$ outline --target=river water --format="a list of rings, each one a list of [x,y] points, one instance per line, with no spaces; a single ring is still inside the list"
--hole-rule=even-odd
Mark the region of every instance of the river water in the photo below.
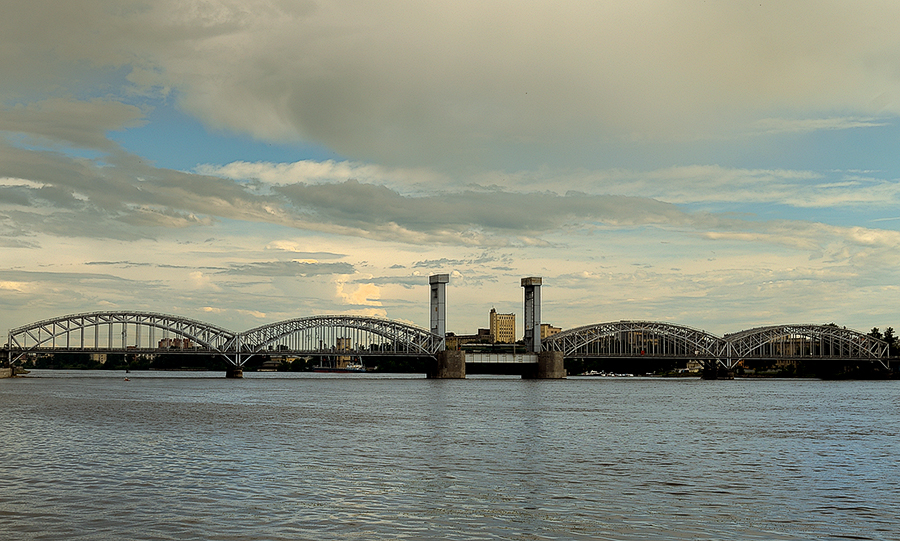
[[[900,381],[750,380],[716,381],[650,378],[573,378],[557,381],[520,380],[514,377],[471,377],[466,380],[428,380],[418,376],[246,373],[244,380],[226,380],[221,373],[137,373],[77,372],[35,370],[26,378],[0,380],[0,539],[84,540],[197,540],[637,539],[900,539],[900,439]]]

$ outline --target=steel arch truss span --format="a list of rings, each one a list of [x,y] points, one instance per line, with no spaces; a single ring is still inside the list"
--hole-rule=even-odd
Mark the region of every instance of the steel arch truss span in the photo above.
[[[433,356],[444,348],[444,338],[419,327],[382,318],[354,316],[330,315],[300,318],[273,323],[243,332],[237,338],[241,343],[235,348],[242,353],[256,354],[282,351],[287,352],[327,355],[369,355],[394,354]]]
[[[14,360],[27,353],[44,351],[49,352],[70,351],[99,352],[146,352],[173,349],[203,353],[225,353],[236,336],[235,332],[203,322],[178,316],[148,312],[94,312],[69,315],[36,322],[9,331],[9,347]]]
[[[725,336],[727,347],[727,367],[731,367],[743,359],[755,358],[762,359],[854,359],[879,362],[887,368],[888,345],[885,341],[851,330],[831,325],[780,325],[756,328]]]
[[[688,359],[719,359],[723,348],[722,339],[706,332],[688,327],[658,322],[632,321],[621,321],[584,326],[562,332],[545,339],[543,349],[547,351],[561,351],[567,357],[636,357],[640,356],[681,358]]]

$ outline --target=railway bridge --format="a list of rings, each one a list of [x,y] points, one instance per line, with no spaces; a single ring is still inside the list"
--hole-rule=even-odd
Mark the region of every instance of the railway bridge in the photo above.
[[[667,359],[702,362],[708,374],[721,370],[731,372],[743,361],[860,361],[877,363],[889,369],[888,344],[884,341],[856,331],[832,325],[796,324],[763,326],[726,335],[721,337],[690,327],[668,323],[643,321],[620,321],[588,325],[563,331],[546,340],[545,347],[562,353],[567,358],[635,359],[640,358]]]
[[[257,355],[281,355],[334,357],[405,356],[433,358],[428,377],[443,378],[465,377],[465,363],[522,365],[525,376],[544,378],[564,378],[563,359],[666,359],[702,361],[708,372],[732,371],[744,360],[866,361],[889,368],[888,345],[882,340],[835,325],[771,325],[718,336],[682,325],[647,321],[622,321],[592,324],[569,329],[542,340],[540,334],[540,278],[522,278],[525,293],[525,351],[515,354],[489,355],[445,350],[446,297],[444,289],[449,280],[449,275],[434,275],[428,280],[431,285],[431,330],[385,318],[344,315],[317,315],[280,321],[239,332],[183,316],[141,311],[103,311],[65,315],[30,323],[10,330],[5,348],[7,367],[27,356],[62,352],[155,354],[169,353],[223,356],[230,364],[229,376],[239,377],[246,362]]]

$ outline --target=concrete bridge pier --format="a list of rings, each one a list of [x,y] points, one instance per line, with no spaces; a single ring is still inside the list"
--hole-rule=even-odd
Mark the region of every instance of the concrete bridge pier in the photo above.
[[[530,369],[523,373],[523,379],[565,379],[567,376],[564,366],[564,357],[562,352],[556,351],[545,351],[538,354],[538,362]]]
[[[735,376],[734,370],[726,368],[716,361],[704,362],[704,366],[701,372],[701,379],[710,380],[715,380],[719,379],[728,380],[733,380]]]
[[[428,379],[466,379],[465,358],[465,351],[455,350],[445,350],[438,353],[435,359],[429,365],[427,376]]]
[[[233,366],[226,369],[226,378],[242,378],[243,374],[242,367]]]

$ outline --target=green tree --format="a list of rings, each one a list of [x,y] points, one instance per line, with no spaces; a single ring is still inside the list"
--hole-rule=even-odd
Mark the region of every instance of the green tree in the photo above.
[[[889,357],[894,357],[898,352],[898,337],[894,335],[895,330],[891,327],[887,327],[883,334],[883,338],[888,344],[888,353]]]

